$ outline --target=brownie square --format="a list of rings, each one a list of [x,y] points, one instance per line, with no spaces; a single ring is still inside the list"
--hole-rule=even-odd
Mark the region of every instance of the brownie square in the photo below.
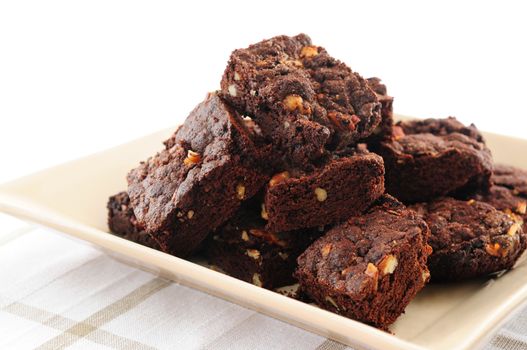
[[[474,200],[464,201],[446,197],[427,203],[417,204],[411,207],[419,213],[430,227],[431,232],[429,243],[434,251],[427,261],[433,281],[445,281],[460,280],[483,276],[511,268],[526,248],[527,235],[522,228],[522,221],[510,216],[486,203]]]
[[[511,166],[499,164],[494,165],[492,179],[493,185],[488,191],[484,191],[468,197],[469,198],[481,201],[488,203],[497,209],[506,213],[515,219],[523,221],[523,231],[527,233],[527,171]]]
[[[170,139],[165,142],[166,148],[153,157],[142,163],[128,174],[128,192],[138,225],[153,236],[163,251],[182,257],[187,256],[196,250],[211,230],[215,229],[233,215],[243,201],[254,195],[268,179],[263,159],[267,159],[266,147],[262,142],[258,129],[249,124],[216,94],[212,93],[192,111],[183,124]]]
[[[366,210],[377,199],[384,193],[384,167],[382,158],[360,147],[342,156],[335,155],[326,162],[310,172],[292,171],[281,172],[272,177],[265,190],[263,213],[267,222],[266,228],[274,232],[288,231],[308,227],[322,226],[344,220],[350,216],[359,214]]]
[[[259,200],[250,204],[244,203],[233,218],[216,230],[208,241],[206,251],[210,264],[218,267],[228,274],[232,276],[264,288],[271,289],[294,284],[293,272],[296,267],[296,259],[307,247],[311,243],[322,234],[324,228],[315,228],[284,232],[275,232],[265,229],[265,222],[260,216]]]
[[[382,141],[376,151],[383,157],[386,170],[386,191],[406,203],[427,201],[440,196],[454,193],[461,194],[489,188],[492,169],[492,162],[491,153],[472,128],[465,128],[466,132],[459,130],[453,131],[444,125],[452,125],[453,119],[442,120],[429,120],[419,122],[400,122],[394,128],[395,133],[391,140]],[[465,134],[473,131],[472,137]]]
[[[155,240],[146,232],[137,228],[136,221],[133,211],[130,205],[130,201],[127,192],[121,192],[110,197],[107,205],[108,213],[108,224],[110,231],[116,235],[131,241],[159,250],[159,246]]]
[[[311,298],[320,306],[331,311],[380,328],[385,329],[394,322],[417,293],[426,284],[430,277],[426,262],[431,250],[427,243],[429,232],[428,225],[413,211],[408,209],[394,198],[384,195],[365,215],[355,216],[330,230],[322,237],[314,242],[298,259],[298,267],[295,274],[299,281],[301,290]]]
[[[492,182],[497,185],[509,188],[515,195],[522,196],[523,198],[527,198],[527,170],[521,169],[513,166],[498,164],[494,166],[494,170],[492,178]]]
[[[289,165],[302,166],[325,155],[327,151],[347,147],[370,135],[381,120],[381,106],[375,93],[370,87],[367,81],[343,63],[330,56],[324,48],[313,45],[310,38],[304,34],[294,36],[278,36],[252,45],[247,48],[235,50],[231,56],[221,82],[222,95],[239,110],[254,118],[260,125],[265,136],[271,139],[279,156],[276,160]]]

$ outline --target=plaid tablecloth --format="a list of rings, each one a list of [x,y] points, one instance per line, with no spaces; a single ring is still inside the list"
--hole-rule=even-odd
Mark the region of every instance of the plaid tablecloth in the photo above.
[[[238,349],[323,349],[327,350],[350,349],[340,344],[226,301],[157,277],[149,273],[124,265],[92,247],[78,242],[47,228],[37,227],[0,213],[0,349]],[[527,309],[503,327],[488,345],[486,349],[527,349]]]

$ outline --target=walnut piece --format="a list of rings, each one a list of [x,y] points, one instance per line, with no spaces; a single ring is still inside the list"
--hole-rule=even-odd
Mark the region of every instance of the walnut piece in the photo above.
[[[228,86],[228,91],[231,96],[236,97],[237,95],[237,90],[235,85],[233,84],[232,84]]]
[[[502,246],[498,243],[490,243],[485,246],[486,253],[487,252],[489,255],[497,257],[501,257],[503,254],[501,247]]]
[[[361,120],[356,115],[352,115],[344,114],[340,112],[336,111],[330,111],[327,115],[330,120],[335,126],[337,129],[345,131],[347,130],[354,131],[357,123]]]
[[[375,279],[378,277],[378,268],[372,263],[368,263],[367,267],[365,271],[365,273],[366,275],[371,277]]]
[[[260,258],[260,251],[259,251],[255,249],[247,249],[246,251],[246,255],[256,260]]]
[[[379,264],[379,268],[383,275],[390,274],[392,274],[395,270],[398,265],[398,261],[396,257],[391,254],[386,256],[381,260]]]
[[[274,233],[258,229],[250,229],[249,232],[252,235],[257,237],[262,238],[268,242],[279,246],[284,247],[286,246],[286,242],[283,241],[278,238]]]
[[[254,273],[252,279],[252,283],[257,286],[260,287],[262,287],[263,283],[262,283],[260,274],[256,273]]]
[[[184,164],[188,166],[196,164],[200,162],[201,160],[201,155],[198,153],[191,150],[187,150],[187,155],[183,162],[184,162]]]
[[[377,291],[378,287],[378,281],[379,273],[378,269],[374,264],[370,263],[369,262],[365,271],[365,274],[371,278],[372,278],[374,291]]]
[[[309,106],[305,107],[303,101],[302,97],[296,94],[292,94],[287,96],[286,96],[283,101],[284,108],[289,111],[292,112],[296,110],[303,114],[311,114],[311,109]]]
[[[265,220],[269,220],[268,212],[266,210],[265,204],[262,203],[261,208],[261,217]]]
[[[521,201],[523,202],[518,203],[516,210],[519,214],[526,214],[527,212],[527,202]]]
[[[318,55],[318,48],[315,46],[306,46],[302,48],[300,53],[300,57],[305,58],[310,58]]]
[[[508,231],[507,234],[512,237],[512,236],[516,235],[517,231],[519,230],[521,226],[520,223],[516,222],[510,226]]]
[[[246,188],[245,187],[243,184],[238,184],[236,188],[237,199],[241,200],[245,199]]]
[[[317,201],[322,202],[324,202],[327,198],[327,191],[322,188],[318,187],[314,190],[314,191]]]
[[[429,281],[430,277],[430,272],[428,270],[424,270],[423,272],[422,270],[422,279],[424,283],[425,281],[425,283]]]
[[[290,111],[294,111],[294,110],[302,108],[303,102],[303,100],[301,96],[294,94],[292,95],[287,95],[283,102],[285,108]]]
[[[290,178],[290,175],[288,171],[284,171],[276,174],[271,178],[269,182],[269,186],[272,187],[285,180]]]
[[[322,247],[320,251],[321,251],[322,257],[327,257],[331,250],[332,246],[332,245],[330,242]]]
[[[189,210],[187,213],[187,215],[188,219],[192,219],[193,215],[194,217],[194,212],[193,210]]]
[[[246,230],[243,230],[241,234],[241,237],[243,241],[249,241],[249,237]]]

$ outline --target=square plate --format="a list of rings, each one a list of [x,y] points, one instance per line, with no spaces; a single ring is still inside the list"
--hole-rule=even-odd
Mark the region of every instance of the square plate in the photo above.
[[[190,286],[255,310],[321,335],[354,347],[373,349],[468,349],[482,345],[503,322],[527,300],[527,261],[523,258],[514,269],[498,277],[455,284],[429,285],[411,302],[406,311],[391,328],[393,335],[369,326],[236,279],[191,262],[133,243],[107,233],[106,214],[106,205],[108,197],[126,188],[125,174],[140,162],[162,148],[161,142],[173,132],[174,128],[156,133],[126,144],[28,176],[0,186],[0,210],[18,217],[36,222],[56,229],[66,234],[91,243],[119,259],[133,265],[156,273],[182,284]],[[527,168],[527,159],[523,155],[527,141],[486,133],[485,137],[496,161]]]

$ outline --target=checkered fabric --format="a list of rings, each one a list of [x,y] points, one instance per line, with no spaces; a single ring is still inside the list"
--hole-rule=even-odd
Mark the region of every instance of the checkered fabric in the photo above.
[[[32,226],[0,213],[0,349],[216,349],[318,349],[331,350],[350,349],[343,345],[226,301],[163,279],[121,263],[90,246],[48,229]],[[527,310],[505,326],[488,345],[486,349],[527,349]]]

